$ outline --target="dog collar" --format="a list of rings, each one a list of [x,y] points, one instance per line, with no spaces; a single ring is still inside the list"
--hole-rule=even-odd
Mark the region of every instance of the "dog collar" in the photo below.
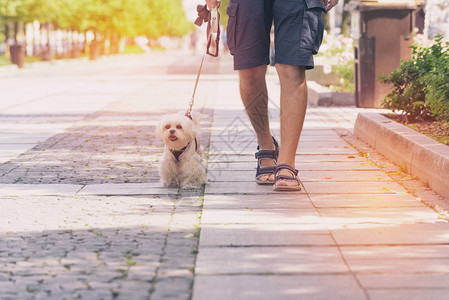
[[[183,154],[190,144],[190,141],[186,146],[179,150],[177,150],[169,149],[169,150],[174,156],[177,161],[179,161],[179,157]],[[195,143],[195,150],[196,152],[198,147],[197,143],[197,139],[196,138],[194,139]]]
[[[190,142],[188,145],[179,150],[177,150],[169,149],[169,150],[174,156],[177,161],[179,161],[179,158],[182,153],[184,153],[187,148],[190,144]]]

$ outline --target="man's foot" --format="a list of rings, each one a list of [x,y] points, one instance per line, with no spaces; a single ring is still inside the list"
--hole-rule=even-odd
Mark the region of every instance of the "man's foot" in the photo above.
[[[275,173],[275,181],[273,186],[273,190],[278,191],[301,191],[301,184],[299,179],[297,176],[299,171],[287,164],[280,164],[276,166]]]
[[[256,176],[256,182],[259,184],[273,184],[274,182],[274,171],[276,164],[276,163],[274,159],[261,159],[260,164],[261,167],[271,167],[269,171],[269,174],[267,175],[262,174],[258,176]]]
[[[258,160],[258,164],[257,168],[255,181],[259,184],[274,184],[274,173],[277,160],[279,153],[279,147],[277,141],[273,138],[274,150],[259,150],[259,145],[258,148],[259,151],[255,153],[255,156]]]

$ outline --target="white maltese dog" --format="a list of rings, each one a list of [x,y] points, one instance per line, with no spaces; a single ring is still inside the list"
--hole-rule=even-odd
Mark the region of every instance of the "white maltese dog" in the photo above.
[[[156,136],[164,142],[165,146],[162,160],[159,165],[159,171],[161,178],[161,182],[166,186],[171,187],[178,186],[182,188],[197,188],[206,183],[206,170],[202,151],[199,138],[199,120],[197,114],[192,114],[192,120],[183,113],[178,113],[164,116],[156,128]]]

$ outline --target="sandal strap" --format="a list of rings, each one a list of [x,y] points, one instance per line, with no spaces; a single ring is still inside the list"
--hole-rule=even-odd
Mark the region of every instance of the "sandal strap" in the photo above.
[[[260,165],[262,159],[270,159],[274,160],[274,163],[277,163],[277,159],[279,155],[279,146],[277,142],[274,137],[272,137],[275,149],[273,150],[268,150],[262,149],[262,151],[258,145],[257,148],[258,152],[255,153],[255,157],[257,160],[256,181],[258,180],[260,176],[265,175],[270,175],[275,173],[276,166],[261,166],[261,163]]]
[[[260,148],[258,145],[257,148],[258,152],[255,153],[255,157],[256,159],[263,158],[269,158],[277,160],[277,159],[279,155],[279,146],[275,138],[272,135],[273,142],[275,149],[273,150],[260,150]],[[257,156],[261,154],[264,155],[268,155],[269,152],[270,157],[266,156],[263,157]],[[262,154],[263,152],[264,154]]]
[[[262,159],[267,158],[276,160],[277,157],[275,155],[275,150],[259,150],[259,151],[255,153],[255,158],[258,159]]]
[[[256,178],[257,178],[262,175],[269,175],[273,174],[275,170],[275,166],[266,166],[262,167],[258,167],[256,171]]]
[[[300,187],[301,183],[297,176],[293,177],[287,175],[283,175],[277,174],[275,176],[274,183],[275,187],[278,180],[280,180],[295,181]]]
[[[301,183],[298,177],[297,178],[298,172],[298,170],[294,168],[287,164],[280,164],[276,166],[275,171],[275,176],[274,185],[276,185],[277,181],[280,180],[285,180],[296,181],[296,182],[300,187]],[[293,176],[291,176],[280,174],[279,173],[280,170],[287,170],[293,174],[295,175]]]
[[[293,180],[299,183],[299,181],[297,177],[296,176],[294,177],[286,175],[285,175],[280,174],[276,175],[276,180],[274,181],[281,180],[290,180],[294,181]]]
[[[276,166],[275,172],[277,175],[279,171],[282,170],[287,170],[296,176],[298,175],[298,170],[294,168],[287,164],[280,164]],[[279,175],[282,176],[287,176],[285,175]],[[289,177],[292,178],[294,177]]]

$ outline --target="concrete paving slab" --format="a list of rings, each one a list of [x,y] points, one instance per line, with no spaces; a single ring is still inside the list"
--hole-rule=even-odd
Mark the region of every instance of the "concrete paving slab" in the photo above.
[[[0,195],[5,196],[12,196],[43,195],[47,196],[56,195],[74,195],[82,189],[83,185],[61,184],[0,184]]]
[[[206,276],[198,275],[195,280],[193,296],[193,300],[226,299],[293,299],[312,299],[316,300],[339,299],[365,299],[364,294],[351,275],[339,275],[335,276],[325,275],[290,275],[286,276],[266,275],[249,275],[227,276]]]
[[[347,273],[348,270],[339,253],[337,247],[224,247],[220,248],[210,247],[202,247],[198,255],[195,272],[199,275],[216,275],[221,274],[225,275],[236,274],[305,274],[328,273]]]
[[[255,154],[251,155],[229,154],[213,153],[209,153],[208,163],[214,163],[218,162],[225,163],[242,163],[240,162],[249,163],[253,163],[256,161],[254,155]]]
[[[336,241],[340,245],[352,245],[357,244],[362,245],[385,244],[391,245],[404,244],[410,244],[412,245],[417,243],[424,244],[432,244],[449,243],[449,224],[442,222],[426,224],[403,224],[408,220],[389,220],[383,219],[377,222],[396,222],[396,224],[387,225],[355,226],[356,228],[347,225],[346,228],[342,228],[330,229]],[[430,220],[421,220],[422,223]],[[363,220],[367,222],[370,220]]]
[[[348,146],[342,147],[317,147],[313,145],[302,145],[300,144],[297,151],[297,154],[301,155],[322,154],[339,154],[354,155],[358,155],[358,151],[357,151],[353,148]]]
[[[325,152],[326,149],[338,148],[353,149],[348,143],[338,136],[331,136],[328,138],[327,136],[319,135],[319,140],[315,134],[307,135],[307,130],[303,131],[304,135],[302,135],[297,149],[304,148],[317,148],[322,150]],[[219,148],[229,146],[238,146],[237,140],[240,142],[244,140],[249,144],[249,140],[256,143],[250,147],[256,152],[257,145],[257,141],[255,137],[249,130],[247,134],[243,134],[233,135],[233,133],[230,133],[229,137],[223,136],[213,137],[211,141],[215,147]],[[278,137],[275,139],[280,143],[280,138]]]
[[[296,167],[300,172],[306,170],[317,171],[322,170],[335,171],[346,170],[350,171],[361,170],[366,170],[379,171],[378,167],[372,163],[365,161],[307,161],[303,162],[297,162]],[[251,163],[252,162],[233,163],[235,162],[213,162],[208,165],[208,170],[233,170],[237,171],[242,170],[256,170],[257,166],[255,160]]]
[[[368,293],[371,300],[385,300],[383,299],[400,300],[405,299],[409,300],[432,299],[446,299],[449,291],[448,289],[404,289],[389,289],[385,290],[369,290]]]
[[[23,137],[8,137],[4,138],[0,137],[0,143],[2,146],[8,144],[24,144],[31,145],[33,146],[29,148],[31,148],[36,144],[40,143],[44,141],[51,136],[50,135],[46,137],[43,136],[35,137],[21,138]]]
[[[356,247],[340,247],[341,251],[352,271],[361,274],[419,274],[434,273],[447,274],[449,270],[449,258],[448,245],[429,244],[431,245],[390,246]]]
[[[226,170],[233,171],[245,171],[243,170],[250,171],[254,171],[254,176],[257,166],[255,162],[251,162],[233,163],[223,162],[225,163],[219,162],[209,162],[207,168],[208,172],[211,171],[222,171]]]
[[[376,182],[383,181],[391,181],[391,179],[385,172],[381,171],[366,170],[364,171],[347,171],[349,170],[335,171],[321,170],[319,171],[305,170],[301,172],[301,181],[332,181],[345,182],[376,181]]]
[[[307,162],[301,163],[296,165],[296,168],[300,171],[306,170],[310,170],[314,171],[321,170],[337,171],[342,170],[378,170],[378,167],[371,163],[367,161],[355,161],[357,162],[349,161],[342,161],[340,162]]]
[[[348,182],[377,181],[391,181],[391,178],[383,172],[379,171],[373,171],[369,170],[365,171],[345,171],[347,170],[339,171],[315,171],[305,170],[301,172],[301,181],[312,181],[325,182],[329,181]],[[254,170],[243,170],[239,171],[231,170],[212,170],[207,173],[209,181],[221,181],[236,182],[240,181],[245,182],[254,182],[255,173]]]
[[[225,182],[208,182],[205,189],[207,194],[261,194],[274,193],[278,194],[279,192],[273,191],[273,187],[270,185],[259,185],[254,182],[253,183],[243,182],[231,182],[233,183]]]
[[[306,224],[240,224],[210,225],[208,224],[201,227],[200,244],[205,247],[210,246],[290,246],[294,245],[299,246],[331,246],[335,245],[334,241],[328,230],[322,229],[315,229],[317,226]]]
[[[424,207],[423,203],[408,193],[399,193],[395,194],[308,194],[315,207],[319,208],[344,207],[364,207],[368,208],[375,207]]]
[[[15,158],[8,155],[6,156],[0,156],[0,164],[2,164],[9,161],[13,158]]]
[[[215,209],[306,209],[313,209],[313,206],[306,194],[298,193],[292,194],[281,194],[277,195],[269,194],[247,195],[232,195],[210,194],[206,194],[204,198],[203,208],[204,210]]]
[[[353,260],[371,260],[394,259],[400,260],[401,259],[417,259],[421,258],[430,259],[435,259],[440,258],[449,259],[449,245],[445,244],[419,244],[415,243],[410,245],[383,245],[381,244],[369,246],[348,246],[340,247],[343,256],[348,259]]]
[[[336,241],[340,245],[368,245],[383,244],[387,245],[408,244],[412,245],[417,243],[424,244],[436,244],[449,242],[449,233],[448,235],[449,226],[443,222],[431,224],[404,224],[405,220],[392,220],[384,219],[376,222],[397,222],[394,224],[358,225],[352,226],[346,223],[345,228],[337,228],[340,226],[329,227]]]
[[[165,187],[160,183],[125,183],[121,184],[97,184],[87,185],[83,187],[83,189],[78,192],[77,195],[150,195],[154,194],[171,195],[176,195],[178,192],[178,188],[169,188]]]
[[[307,192],[311,194],[317,193],[338,194],[344,193],[345,194],[349,193],[356,194],[360,193],[361,194],[371,193],[374,194],[392,194],[403,193],[407,191],[401,186],[397,183],[393,181],[369,182],[361,181],[363,182],[308,182],[304,181],[303,184]]]
[[[251,131],[250,127],[243,132],[238,133],[238,139],[236,138],[235,133],[226,131],[227,126],[232,120],[225,120],[221,126],[219,124],[216,128],[218,129],[212,131],[211,143],[216,144],[217,146],[229,144],[233,145],[237,145],[236,141],[239,139],[247,139],[249,147],[251,147],[256,151],[257,144],[257,140],[255,135]],[[316,135],[312,133],[313,134],[308,134],[308,130],[304,129],[302,134],[300,138],[300,143],[316,143],[318,147],[323,143],[330,142],[343,143],[341,137],[333,131],[325,135],[325,137],[321,134]],[[272,130],[272,133],[275,137],[278,142],[280,142],[279,134],[277,134],[277,130]],[[214,128],[216,123],[214,119]]]
[[[299,209],[295,210],[289,209],[242,209],[218,209],[214,210],[210,209],[203,212],[201,220],[202,224],[227,224],[231,223],[240,224],[249,224],[253,223],[264,224],[321,224],[323,221],[315,209]]]
[[[371,224],[374,226],[377,224],[389,224],[396,225],[403,224],[426,223],[437,223],[439,222],[444,223],[445,221],[439,218],[439,214],[428,207],[408,207],[404,208],[400,207],[392,208],[371,208],[368,210],[365,208],[319,208],[317,209],[322,218],[327,222],[335,224]]]
[[[208,170],[207,175],[207,180],[210,182],[245,182],[250,183],[248,182],[254,183],[255,177],[255,171],[253,170],[243,170],[239,171],[231,170]]]
[[[214,128],[211,137],[211,143],[219,142],[231,144],[238,144],[235,142],[240,141],[250,142],[257,146],[256,136],[246,115],[237,115],[235,116],[231,116],[227,118],[218,119],[214,116]],[[323,129],[315,129],[311,127],[307,128],[309,124],[305,124],[304,129],[301,134],[300,142],[305,141],[326,143],[329,140],[342,142],[342,140],[336,132],[329,128]],[[272,133],[278,141],[280,140],[278,130],[274,129]],[[274,127],[276,127],[276,122],[273,122]],[[316,122],[313,126],[319,126]],[[231,113],[235,113],[235,111],[231,111]],[[256,149],[256,146],[252,147]]]
[[[367,289],[430,289],[434,290],[443,289],[447,289],[449,286],[449,274],[434,273],[426,274],[363,274],[356,274],[356,276],[363,287]]]
[[[337,148],[338,147],[330,148],[319,148],[312,146],[308,147],[298,147],[297,154],[300,155],[308,155],[331,154],[358,155],[358,152],[353,148],[349,147],[345,147]],[[219,148],[215,148],[209,152],[210,154],[217,155],[250,155],[255,153],[254,148],[244,144],[239,143],[238,145],[233,146],[231,145],[223,146]]]
[[[304,129],[303,134],[300,139],[299,147],[303,147],[330,148],[338,147],[342,148],[347,147],[353,148],[339,136],[332,132],[332,135],[324,137],[321,135],[317,136],[313,134],[307,134],[307,129]],[[252,132],[249,129],[248,132],[244,134],[240,133],[237,136],[230,132],[228,137],[228,134],[220,135],[222,133],[217,131],[212,131],[213,136],[211,140],[215,147],[219,147],[229,145],[237,145],[237,143],[232,143],[238,139],[243,139],[244,136],[247,140],[251,139],[255,144],[251,147],[256,151],[257,144],[257,140]],[[280,142],[280,136],[275,136],[276,140]]]
[[[10,149],[1,149],[0,152],[0,156],[5,157],[13,158],[18,156],[23,153],[34,147],[36,145],[23,144],[19,144],[22,146],[20,147],[14,147]]]
[[[353,272],[358,273],[396,273],[400,274],[407,273],[449,273],[449,259],[441,258],[436,258],[428,259],[424,258],[406,259],[386,259],[378,260],[356,260],[346,259],[347,263]]]
[[[297,154],[295,157],[296,164],[300,164],[306,162],[343,162],[347,161],[366,162],[366,158],[357,155],[335,154],[317,154],[301,155]],[[253,165],[256,161],[254,154],[241,155],[239,154],[233,154],[223,155],[210,153],[208,161],[209,163],[213,162],[232,163],[240,162],[253,163]]]

